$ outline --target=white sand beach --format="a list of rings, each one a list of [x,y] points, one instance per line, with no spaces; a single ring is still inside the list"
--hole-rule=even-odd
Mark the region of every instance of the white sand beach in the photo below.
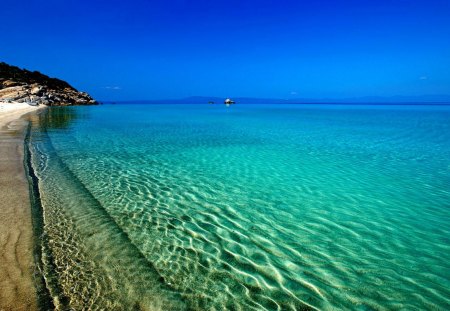
[[[42,108],[42,106],[30,106],[29,104],[25,103],[10,103],[0,102],[0,128],[2,128],[12,121],[19,119],[21,116],[29,112]]]

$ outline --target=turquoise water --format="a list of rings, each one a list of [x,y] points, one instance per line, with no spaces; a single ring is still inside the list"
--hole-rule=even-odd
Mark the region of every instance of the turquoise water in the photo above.
[[[222,105],[105,105],[94,107],[51,108],[33,122],[30,148],[33,166],[38,178],[43,211],[42,268],[53,302],[58,309],[159,310],[339,310],[450,310],[450,107],[416,106],[236,105],[227,108]]]

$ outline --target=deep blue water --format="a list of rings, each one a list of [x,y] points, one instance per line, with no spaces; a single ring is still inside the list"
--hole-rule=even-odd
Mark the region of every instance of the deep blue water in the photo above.
[[[51,108],[34,121],[31,141],[33,164],[38,176],[44,216],[43,259],[45,277],[58,308],[124,309],[276,310],[322,309],[393,310],[450,310],[450,106],[244,105],[105,105],[93,107]]]

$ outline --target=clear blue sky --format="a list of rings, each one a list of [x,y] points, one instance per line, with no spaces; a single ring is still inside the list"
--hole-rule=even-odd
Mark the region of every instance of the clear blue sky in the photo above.
[[[199,95],[286,98],[306,98],[444,94],[450,94],[450,0],[308,1],[200,1],[66,0],[26,1],[4,0],[1,5],[2,29],[0,44],[0,60],[15,65],[64,79],[80,90],[86,90],[99,100],[152,99],[175,98]]]

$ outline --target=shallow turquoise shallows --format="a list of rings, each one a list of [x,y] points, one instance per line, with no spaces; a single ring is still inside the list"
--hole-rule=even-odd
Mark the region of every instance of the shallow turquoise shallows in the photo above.
[[[32,165],[37,176],[43,211],[42,270],[54,305],[59,309],[166,310],[450,310],[450,106],[242,105],[137,105],[51,108],[33,122],[30,143]]]

